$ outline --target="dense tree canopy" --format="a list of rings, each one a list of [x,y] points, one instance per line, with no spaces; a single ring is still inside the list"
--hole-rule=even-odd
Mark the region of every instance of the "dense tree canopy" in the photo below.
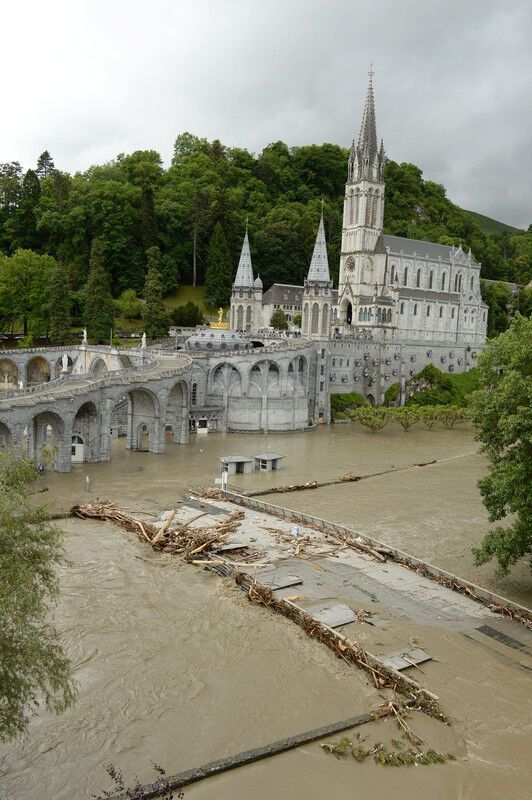
[[[131,288],[141,295],[146,278],[146,249],[157,245],[161,252],[160,269],[164,295],[185,283],[205,283],[208,247],[217,225],[221,224],[234,277],[247,216],[254,268],[261,275],[266,289],[274,282],[301,283],[307,272],[323,197],[332,278],[337,278],[340,246],[343,197],[348,153],[341,146],[330,144],[290,147],[279,141],[266,146],[258,155],[186,133],[177,136],[171,166],[165,169],[158,153],[152,150],[137,151],[74,175],[61,172],[46,149],[41,155],[36,169],[23,172],[18,161],[0,164],[0,252],[10,255],[20,247],[53,256],[67,267],[73,291],[81,289],[87,281],[92,238],[99,238],[114,296]],[[483,278],[517,282],[524,286],[532,279],[532,233],[508,230],[485,232],[475,218],[449,201],[442,186],[424,179],[418,166],[388,161],[385,168],[386,194],[384,227],[386,232],[443,243],[471,246],[474,256],[481,261]]]
[[[480,548],[475,551],[476,562],[480,564],[495,558],[500,572],[506,573],[511,565],[532,552],[532,417],[530,411],[532,400],[532,320],[517,315],[508,330],[487,345],[479,359],[479,366],[482,388],[473,394],[471,401],[472,418],[477,428],[481,449],[491,462],[488,475],[479,481],[479,486],[491,523],[509,517],[508,525],[491,530],[485,537]]]
[[[41,704],[58,713],[73,702],[75,694],[69,663],[61,647],[58,635],[49,620],[49,604],[57,598],[58,588],[55,567],[64,561],[61,531],[48,523],[45,512],[30,505],[28,501],[28,490],[36,475],[35,465],[15,451],[0,454],[0,741],[25,733],[29,719]]]

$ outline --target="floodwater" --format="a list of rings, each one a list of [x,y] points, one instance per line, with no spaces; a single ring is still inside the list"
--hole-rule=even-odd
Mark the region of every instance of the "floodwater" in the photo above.
[[[110,762],[144,782],[154,779],[153,760],[174,772],[373,709],[383,699],[362,674],[348,668],[288,621],[248,604],[240,591],[167,555],[150,552],[137,538],[107,524],[70,520],[64,523],[66,551],[71,563],[61,570],[61,599],[54,616],[74,666],[80,694],[76,706],[57,717],[44,712],[32,721],[26,740],[0,746],[0,797],[5,800],[79,800],[110,786],[103,768]],[[353,425],[337,425],[311,433],[282,436],[212,435],[194,438],[187,447],[170,444],[165,456],[125,452],[123,439],[114,443],[112,463],[76,466],[69,475],[46,474],[42,482],[49,490],[37,497],[53,509],[93,496],[116,500],[123,506],[157,512],[177,502],[190,487],[215,481],[219,455],[273,450],[286,454],[285,468],[277,473],[233,477],[234,486],[258,488],[313,479],[331,479],[347,472],[365,474],[393,467],[406,469],[356,483],[303,492],[269,496],[265,499],[342,522],[524,603],[530,597],[524,568],[516,568],[509,579],[494,581],[492,567],[474,568],[469,548],[480,540],[488,524],[475,484],[485,468],[469,430],[437,431],[386,429],[374,435]],[[459,674],[430,662],[423,677],[455,719],[451,729],[423,716],[413,718],[412,727],[439,751],[457,753],[458,761],[441,766],[396,769],[336,760],[314,744],[187,788],[186,798],[294,798],[465,798],[525,798],[529,781],[526,697],[529,675],[502,651],[488,656],[479,645],[453,633],[428,628],[422,635],[436,653],[444,644],[445,662],[461,663]],[[394,722],[383,722],[365,727],[369,743],[398,736]],[[437,464],[417,469],[407,465],[435,459]]]

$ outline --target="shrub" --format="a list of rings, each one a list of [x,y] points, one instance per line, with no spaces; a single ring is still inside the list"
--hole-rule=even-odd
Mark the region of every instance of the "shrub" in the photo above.
[[[127,320],[140,319],[142,315],[143,305],[142,301],[138,298],[135,289],[128,289],[122,293],[115,303],[121,315]]]
[[[394,383],[387,389],[385,393],[384,398],[385,405],[389,405],[396,400],[400,393],[400,383]]]
[[[179,327],[194,327],[204,323],[203,315],[200,308],[196,304],[189,300],[186,304],[178,306],[170,312],[170,319],[172,324]]]
[[[390,420],[390,418],[388,410],[382,407],[376,408],[369,406],[359,408],[349,411],[349,416],[364,426],[369,428],[373,434],[385,427]]]
[[[331,394],[331,412],[333,419],[346,418],[345,412],[348,410],[367,405],[365,398],[360,393],[352,393],[348,394]]]
[[[427,429],[430,430],[440,421],[440,414],[441,406],[424,405],[419,408],[420,418]]]
[[[406,432],[416,423],[421,419],[420,414],[418,409],[414,407],[403,407],[401,408],[397,408],[389,409],[387,413],[389,414],[391,420],[400,424]]]
[[[456,406],[447,406],[441,408],[439,416],[444,428],[451,429],[457,424],[467,421],[468,415],[465,410]]]

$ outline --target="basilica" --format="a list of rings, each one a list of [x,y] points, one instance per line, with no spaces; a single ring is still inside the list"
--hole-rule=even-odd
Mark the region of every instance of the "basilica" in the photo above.
[[[371,72],[358,141],[352,145],[347,166],[338,289],[334,289],[330,276],[323,217],[322,213],[307,277],[303,286],[275,284],[264,293],[260,276],[254,278],[247,229],[232,290],[230,320],[232,330],[258,334],[268,329],[273,311],[282,309],[290,326],[297,314],[301,315],[301,335],[317,340],[364,339],[389,343],[450,345],[480,348],[485,341],[487,325],[487,309],[480,294],[480,264],[460,246],[456,247],[383,234],[385,187],[383,177],[385,158],[383,142],[378,143],[372,77]]]

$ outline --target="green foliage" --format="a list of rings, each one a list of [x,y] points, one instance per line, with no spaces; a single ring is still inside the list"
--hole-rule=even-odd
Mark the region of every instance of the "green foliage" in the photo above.
[[[389,386],[385,393],[384,398],[385,405],[389,405],[395,401],[398,397],[400,393],[400,383],[394,383]]]
[[[373,434],[382,429],[389,423],[390,419],[389,409],[381,407],[376,408],[369,406],[363,406],[349,411],[347,415],[365,427],[369,428]]]
[[[479,387],[479,373],[476,367],[464,373],[447,374],[442,372],[434,366],[429,364],[409,380],[408,384],[424,381],[431,385],[429,387],[411,395],[406,404],[408,407],[415,406],[425,406],[448,405],[465,406],[471,393]]]
[[[280,309],[276,309],[271,315],[270,324],[274,329],[279,330],[288,330],[288,323],[287,318],[284,312]]]
[[[488,322],[487,335],[491,338],[506,330],[510,323],[510,319],[512,308],[512,294],[507,285],[499,281],[491,284],[481,281],[481,289],[482,297],[488,308]]]
[[[420,419],[428,430],[432,430],[440,420],[441,410],[441,406],[437,405],[433,406],[429,405],[424,405],[419,407]]]
[[[465,422],[469,419],[467,411],[465,409],[450,405],[448,406],[442,406],[439,414],[439,418],[443,426],[448,429],[452,429],[456,425]]]
[[[114,306],[109,285],[109,277],[105,266],[102,242],[96,237],[92,243],[89,275],[85,290],[84,323],[87,329],[88,337],[97,343],[108,343],[114,321]]]
[[[143,319],[145,331],[148,338],[156,338],[166,335],[168,330],[168,319],[162,303],[162,286],[160,268],[160,251],[158,247],[154,246],[147,250],[148,269],[144,289],[144,297],[145,303],[143,311]]]
[[[511,566],[532,551],[532,321],[519,315],[515,318],[507,331],[488,344],[479,359],[481,386],[472,396],[470,406],[472,419],[477,428],[477,438],[490,463],[490,472],[478,483],[491,523],[510,517],[509,526],[495,528],[486,535],[480,547],[474,550],[476,564],[482,564],[496,558],[499,574],[506,574]]]
[[[415,423],[421,420],[421,416],[417,408],[404,406],[406,407],[391,408],[387,410],[391,421],[399,423],[403,428],[406,433]]]
[[[404,766],[421,765],[442,764],[448,761],[455,760],[455,756],[449,753],[444,755],[430,749],[424,752],[411,748],[404,750],[401,742],[394,739],[391,743],[399,747],[399,751],[390,751],[380,742],[376,742],[371,748],[363,747],[360,743],[354,744],[347,736],[337,741],[328,742],[320,745],[323,750],[334,755],[340,760],[350,754],[359,764],[373,755],[374,762],[382,766]]]
[[[69,663],[60,645],[58,633],[49,622],[49,606],[57,598],[58,588],[55,567],[64,562],[61,531],[47,522],[44,512],[30,505],[27,497],[30,485],[36,477],[35,465],[16,451],[12,450],[0,454],[0,741],[25,733],[30,718],[42,702],[53,712],[60,712],[73,703],[75,694]]]
[[[301,328],[302,320],[302,313],[298,313],[294,315],[293,320],[293,325],[297,327]]]
[[[3,330],[11,330],[21,321],[24,327],[24,333],[36,338],[47,335],[50,322],[50,288],[52,275],[58,266],[54,258],[47,255],[39,255],[33,251],[19,249],[10,257],[0,255],[0,319]]]
[[[348,394],[331,394],[331,412],[333,419],[345,418],[345,412],[358,407],[368,405],[365,399],[360,393],[352,393]]]
[[[120,297],[116,300],[116,305],[122,317],[127,320],[139,319],[142,317],[143,307],[142,301],[137,296],[135,289],[130,289],[121,293]]]
[[[212,308],[216,308],[226,306],[230,300],[233,277],[233,265],[224,231],[221,224],[217,223],[208,246],[206,262],[205,285],[205,302]]]
[[[71,297],[68,272],[62,264],[58,263],[51,274],[50,281],[49,296],[50,300],[49,305],[49,337],[52,345],[63,345],[67,343],[71,340],[71,327],[72,323],[71,308]]]
[[[484,232],[489,233],[497,232],[504,233],[519,233],[520,231],[514,227],[476,212],[464,210],[464,212],[473,218],[479,225]]]
[[[204,321],[203,315],[201,309],[191,301],[189,301],[184,305],[174,308],[170,313],[171,323],[176,326],[190,327],[194,327],[198,325],[202,325]]]

